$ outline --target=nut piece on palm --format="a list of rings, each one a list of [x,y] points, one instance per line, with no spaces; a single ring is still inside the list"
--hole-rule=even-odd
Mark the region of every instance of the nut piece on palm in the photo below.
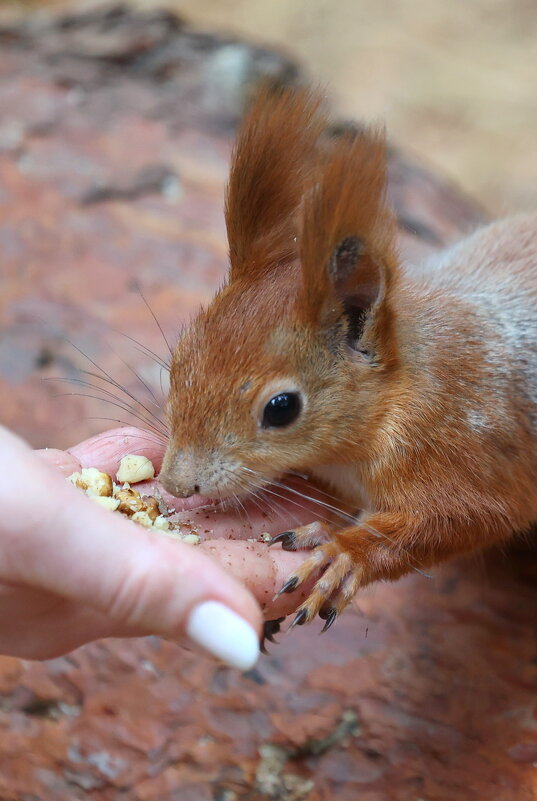
[[[128,454],[121,459],[118,470],[116,475],[118,482],[122,484],[126,482],[130,484],[140,482],[154,478],[155,472],[153,464],[147,457],[140,455]]]
[[[129,517],[140,511],[145,511],[142,497],[139,492],[129,488],[117,489],[113,496],[119,501],[118,510]]]
[[[141,496],[139,492],[130,488],[124,488],[115,491],[114,496],[119,502],[117,507],[120,512],[130,517],[134,517],[137,513],[143,513],[148,516],[151,521],[155,521],[160,514],[158,500],[152,496]]]
[[[128,485],[132,482],[141,481],[154,476],[154,466],[146,457],[130,455],[122,459],[117,475],[124,485],[121,487],[113,483],[111,476],[94,468],[86,468],[67,477],[68,481],[83,490],[91,499],[102,507],[118,513],[149,530],[194,545],[200,544],[200,537],[192,525],[185,521],[181,523],[169,520],[170,512],[162,503],[162,499],[151,495],[143,495]]]
[[[84,468],[79,472],[75,472],[68,477],[69,481],[85,491],[89,496],[95,496],[110,497],[113,493],[113,484],[111,476],[106,473],[99,471],[97,468],[92,467],[88,468]]]
[[[88,495],[91,499],[99,505],[111,511],[116,511],[119,506],[119,502],[116,498],[107,496]]]

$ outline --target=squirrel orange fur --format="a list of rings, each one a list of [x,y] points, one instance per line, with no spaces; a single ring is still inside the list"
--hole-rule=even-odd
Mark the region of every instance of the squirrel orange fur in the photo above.
[[[287,549],[312,548],[311,555],[281,589],[288,593],[313,575],[317,581],[293,622],[306,623],[319,613],[328,627],[360,588],[377,580],[394,580],[413,569],[427,569],[450,557],[505,541],[537,521],[537,215],[520,216],[490,225],[421,265],[401,264],[396,249],[397,225],[386,200],[386,155],[383,135],[371,130],[340,138],[329,147],[321,145],[325,116],[315,92],[288,90],[262,94],[245,118],[233,156],[226,208],[231,267],[228,282],[180,339],[173,355],[168,410],[171,435],[160,478],[173,495],[243,496],[292,471],[307,471],[340,499],[342,509],[363,511],[339,526],[318,522],[273,538]]]

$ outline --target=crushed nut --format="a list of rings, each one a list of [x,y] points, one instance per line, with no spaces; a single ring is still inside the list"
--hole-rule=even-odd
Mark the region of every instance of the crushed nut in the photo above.
[[[196,545],[194,544],[199,544],[200,540],[200,536],[196,534],[190,533],[181,536],[182,541],[186,543]]]
[[[180,529],[175,528],[171,528],[163,531],[161,533],[173,539],[184,542],[188,544],[197,545],[200,541],[199,535],[194,534],[190,533],[186,534],[182,533]]]
[[[94,468],[86,468],[69,476],[67,480],[79,487],[95,502],[107,509],[117,512],[150,530],[192,544],[199,544],[200,538],[193,524],[186,521],[180,524],[168,519],[173,510],[168,510],[158,491],[153,495],[143,495],[130,487],[130,483],[134,483],[154,477],[154,466],[145,456],[128,455],[122,459],[117,475],[118,484],[114,483],[111,476]]]
[[[153,528],[153,523],[147,512],[143,511],[138,511],[133,514],[131,519],[135,522],[147,528]]]
[[[88,496],[95,502],[107,509],[114,511],[118,509],[120,501],[116,498],[89,494]]]
[[[128,454],[121,459],[118,470],[116,475],[118,482],[123,483],[123,482],[136,483],[153,478],[155,474],[154,466],[148,458],[140,455]]]
[[[128,516],[131,516],[135,513],[141,511],[145,511],[141,495],[137,491],[130,489],[120,489],[115,492],[115,496],[119,501],[119,511]]]
[[[161,531],[168,531],[170,528],[170,522],[163,515],[159,515],[153,522],[153,527]]]
[[[113,483],[111,477],[107,474],[98,470],[97,468],[84,468],[79,472],[75,472],[69,476],[67,480],[84,490],[88,495],[101,496],[111,496],[113,491]]]
[[[160,516],[160,512],[158,500],[151,496],[143,496],[142,501],[144,506],[143,510],[147,512],[148,515],[153,522]]]
[[[152,496],[141,496],[138,491],[130,489],[122,489],[115,492],[115,496],[119,501],[119,511],[128,516],[132,516],[138,512],[146,512],[153,522],[160,514],[159,504],[156,498]]]

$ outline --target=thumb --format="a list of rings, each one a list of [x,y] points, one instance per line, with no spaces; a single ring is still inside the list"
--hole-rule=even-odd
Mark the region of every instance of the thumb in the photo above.
[[[158,634],[177,640],[186,635],[213,654],[236,667],[247,669],[255,663],[259,652],[258,637],[261,627],[261,612],[252,595],[210,556],[194,547],[154,534],[101,508],[62,478],[55,470],[36,456],[26,444],[0,426],[0,507],[3,519],[0,523],[0,576],[4,581],[38,587],[91,607],[108,616],[116,632]]]

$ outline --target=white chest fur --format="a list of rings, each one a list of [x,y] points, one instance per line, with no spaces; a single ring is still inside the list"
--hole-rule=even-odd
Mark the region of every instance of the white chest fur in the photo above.
[[[370,503],[364,488],[358,477],[356,471],[352,466],[342,465],[322,465],[310,470],[312,476],[319,479],[322,483],[333,489],[344,500],[352,504],[356,510],[366,511],[372,511],[370,508]]]

